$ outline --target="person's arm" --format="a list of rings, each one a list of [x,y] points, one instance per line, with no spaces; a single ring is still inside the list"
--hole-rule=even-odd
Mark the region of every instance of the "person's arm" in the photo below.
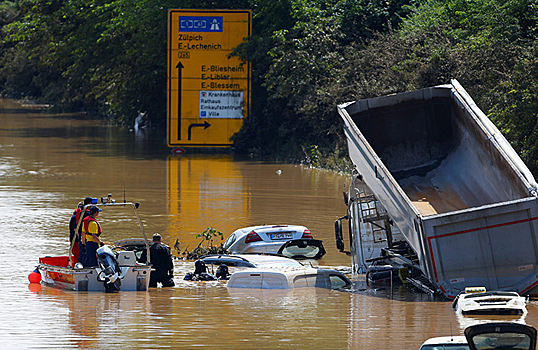
[[[97,242],[100,246],[102,243],[98,236],[94,233],[92,233],[93,240]]]
[[[70,241],[77,238],[75,237],[77,236],[75,230],[76,232],[76,216],[74,213],[70,219],[69,223]]]
[[[169,269],[169,274],[172,278],[173,275],[174,267],[171,253],[169,248],[167,247],[168,264],[169,266],[168,271]]]

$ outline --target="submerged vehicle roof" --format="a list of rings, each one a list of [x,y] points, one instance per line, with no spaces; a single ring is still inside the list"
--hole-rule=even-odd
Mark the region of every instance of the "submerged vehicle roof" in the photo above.
[[[278,224],[274,224],[276,225],[258,225],[241,228],[238,229],[233,232],[240,231],[248,233],[249,232],[253,230],[257,231],[262,230],[269,230],[281,228],[284,229],[284,228],[293,229],[305,229],[306,227],[301,225],[287,224],[282,224],[284,225]]]
[[[460,350],[469,349],[467,340],[465,336],[457,335],[459,336],[446,336],[436,337],[430,338],[425,341],[420,348],[420,350],[449,349]]]
[[[227,287],[232,288],[274,289],[290,289],[306,287],[315,287],[333,289],[341,289],[351,287],[351,281],[342,273],[336,270],[330,269],[306,267],[300,268],[282,268],[284,269],[272,268],[257,268],[247,269],[233,273],[227,283]]]
[[[203,263],[216,265],[225,264],[229,266],[248,267],[303,267],[303,264],[293,259],[273,254],[236,254],[232,255],[210,255],[199,258],[205,262]]]

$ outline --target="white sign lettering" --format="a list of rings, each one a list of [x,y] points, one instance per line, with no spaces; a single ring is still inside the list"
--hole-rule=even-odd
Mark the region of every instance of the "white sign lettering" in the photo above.
[[[200,118],[234,118],[238,119],[243,118],[243,109],[244,103],[242,90],[238,91],[200,91]]]

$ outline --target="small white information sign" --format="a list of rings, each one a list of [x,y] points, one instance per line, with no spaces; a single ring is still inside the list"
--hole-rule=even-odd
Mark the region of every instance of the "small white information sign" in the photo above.
[[[230,118],[239,119],[243,118],[243,107],[244,103],[243,94],[243,90],[235,91],[215,91],[212,90],[208,91],[200,91],[200,118]]]

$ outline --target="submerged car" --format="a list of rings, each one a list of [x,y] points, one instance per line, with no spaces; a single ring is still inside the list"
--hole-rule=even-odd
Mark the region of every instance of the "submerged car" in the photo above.
[[[229,279],[227,286],[231,288],[283,289],[290,289],[304,287],[316,287],[334,289],[346,288],[351,286],[351,281],[342,273],[336,270],[306,266],[297,260],[270,254],[240,254],[236,255],[209,255],[201,258],[195,262],[195,271],[186,275],[184,280],[197,281],[204,281],[222,279]],[[222,271],[230,272],[227,276],[223,275]]]
[[[238,268],[269,268],[273,269],[296,268],[304,268],[303,264],[296,260],[289,258],[272,254],[252,254],[222,255],[211,255],[203,256],[195,262],[195,271],[187,274],[183,280],[196,281],[227,280],[230,276],[230,272],[229,268],[233,268],[232,272]]]
[[[136,261],[141,263],[141,256],[143,251],[146,250],[146,243],[144,239],[134,238],[126,238],[128,239],[123,239],[115,241],[113,246],[117,247],[116,250],[132,251],[135,253]]]
[[[224,247],[232,254],[251,253],[274,253],[296,259],[320,259],[326,253],[321,240],[313,239],[312,235],[309,229],[303,226],[295,225],[266,225],[262,226],[254,226],[238,229],[231,234],[224,243]]]
[[[227,284],[227,288],[243,288],[266,289],[289,289],[309,287],[314,287],[332,289],[342,289],[351,287],[351,282],[345,275],[338,271],[330,269],[314,268],[306,268],[287,269],[248,269],[243,271],[239,271],[232,274]]]
[[[464,315],[469,314],[523,314],[527,312],[526,307],[526,298],[521,296],[517,292],[505,291],[486,291],[486,287],[468,287],[456,297],[452,305],[456,312]]]
[[[537,332],[535,328],[529,325],[506,322],[494,322],[474,325],[465,329],[464,333],[471,350],[494,349],[529,350],[535,350],[536,346]]]
[[[238,254],[234,255],[208,255],[198,259],[202,261],[207,265],[212,265],[219,266],[224,264],[230,267],[266,268],[302,268],[305,266],[300,262],[290,258],[269,254]]]
[[[436,337],[428,339],[422,344],[419,350],[470,350],[467,340],[464,336],[443,336],[441,337]]]
[[[537,332],[534,327],[520,323],[506,322],[488,322],[474,325],[467,327],[464,332],[465,336],[450,336],[430,338],[423,343],[419,350],[484,350],[489,349],[510,350],[536,350],[536,344]]]

